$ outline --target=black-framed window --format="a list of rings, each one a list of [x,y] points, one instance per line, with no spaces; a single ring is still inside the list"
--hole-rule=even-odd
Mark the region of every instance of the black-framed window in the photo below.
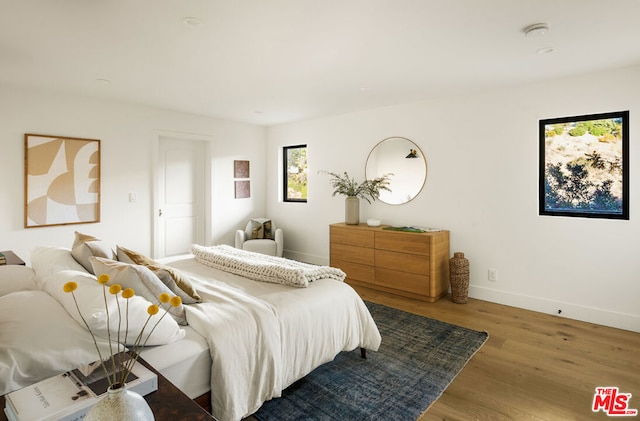
[[[287,146],[283,147],[283,200],[286,202],[298,202],[307,203],[307,178],[308,174],[307,159],[307,144],[303,145]]]
[[[539,125],[540,158],[539,181],[539,215],[568,216],[629,220],[629,111],[615,112],[540,120]]]

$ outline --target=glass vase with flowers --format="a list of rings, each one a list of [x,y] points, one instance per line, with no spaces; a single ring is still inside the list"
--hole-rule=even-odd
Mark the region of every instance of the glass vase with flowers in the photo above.
[[[102,285],[107,321],[107,326],[111,325],[110,320],[112,316],[108,310],[108,294],[113,295],[117,304],[118,332],[116,338],[112,338],[110,329],[107,330],[110,356],[103,356],[98,345],[95,335],[83,315],[74,292],[78,287],[77,283],[73,281],[67,282],[63,287],[65,292],[71,294],[81,319],[92,337],[94,342],[101,366],[109,385],[106,396],[90,409],[84,419],[85,421],[110,420],[114,419],[123,420],[153,420],[154,416],[146,401],[138,394],[127,389],[126,384],[130,374],[139,357],[139,350],[146,345],[149,338],[160,322],[166,315],[171,307],[179,307],[182,303],[181,298],[167,293],[160,294],[158,298],[159,304],[150,304],[147,310],[148,316],[128,352],[124,344],[132,342],[128,339],[129,329],[129,300],[136,294],[132,288],[123,289],[119,284],[108,285],[111,278],[106,273],[97,277],[98,283]],[[121,323],[125,323],[124,337],[121,337]],[[148,333],[144,335],[148,327]]]

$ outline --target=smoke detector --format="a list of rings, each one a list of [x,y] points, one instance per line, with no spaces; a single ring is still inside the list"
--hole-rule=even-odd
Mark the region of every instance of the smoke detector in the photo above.
[[[538,23],[527,26],[523,31],[526,37],[529,38],[539,37],[544,35],[548,32],[549,28],[548,24],[544,23]]]

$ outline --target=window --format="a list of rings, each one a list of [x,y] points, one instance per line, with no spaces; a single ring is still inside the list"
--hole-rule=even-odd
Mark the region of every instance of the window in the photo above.
[[[283,148],[283,200],[286,202],[307,202],[307,178],[308,174],[307,161],[307,145],[298,145],[294,146],[287,146]]]
[[[590,217],[629,220],[629,111],[607,113],[548,119],[539,121],[540,153],[539,184],[539,215]]]

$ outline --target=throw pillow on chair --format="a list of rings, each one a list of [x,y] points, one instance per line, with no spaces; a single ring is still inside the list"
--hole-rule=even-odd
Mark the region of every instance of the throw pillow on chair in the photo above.
[[[251,222],[251,239],[273,239],[272,230],[272,225],[270,220],[262,222],[252,219]]]

